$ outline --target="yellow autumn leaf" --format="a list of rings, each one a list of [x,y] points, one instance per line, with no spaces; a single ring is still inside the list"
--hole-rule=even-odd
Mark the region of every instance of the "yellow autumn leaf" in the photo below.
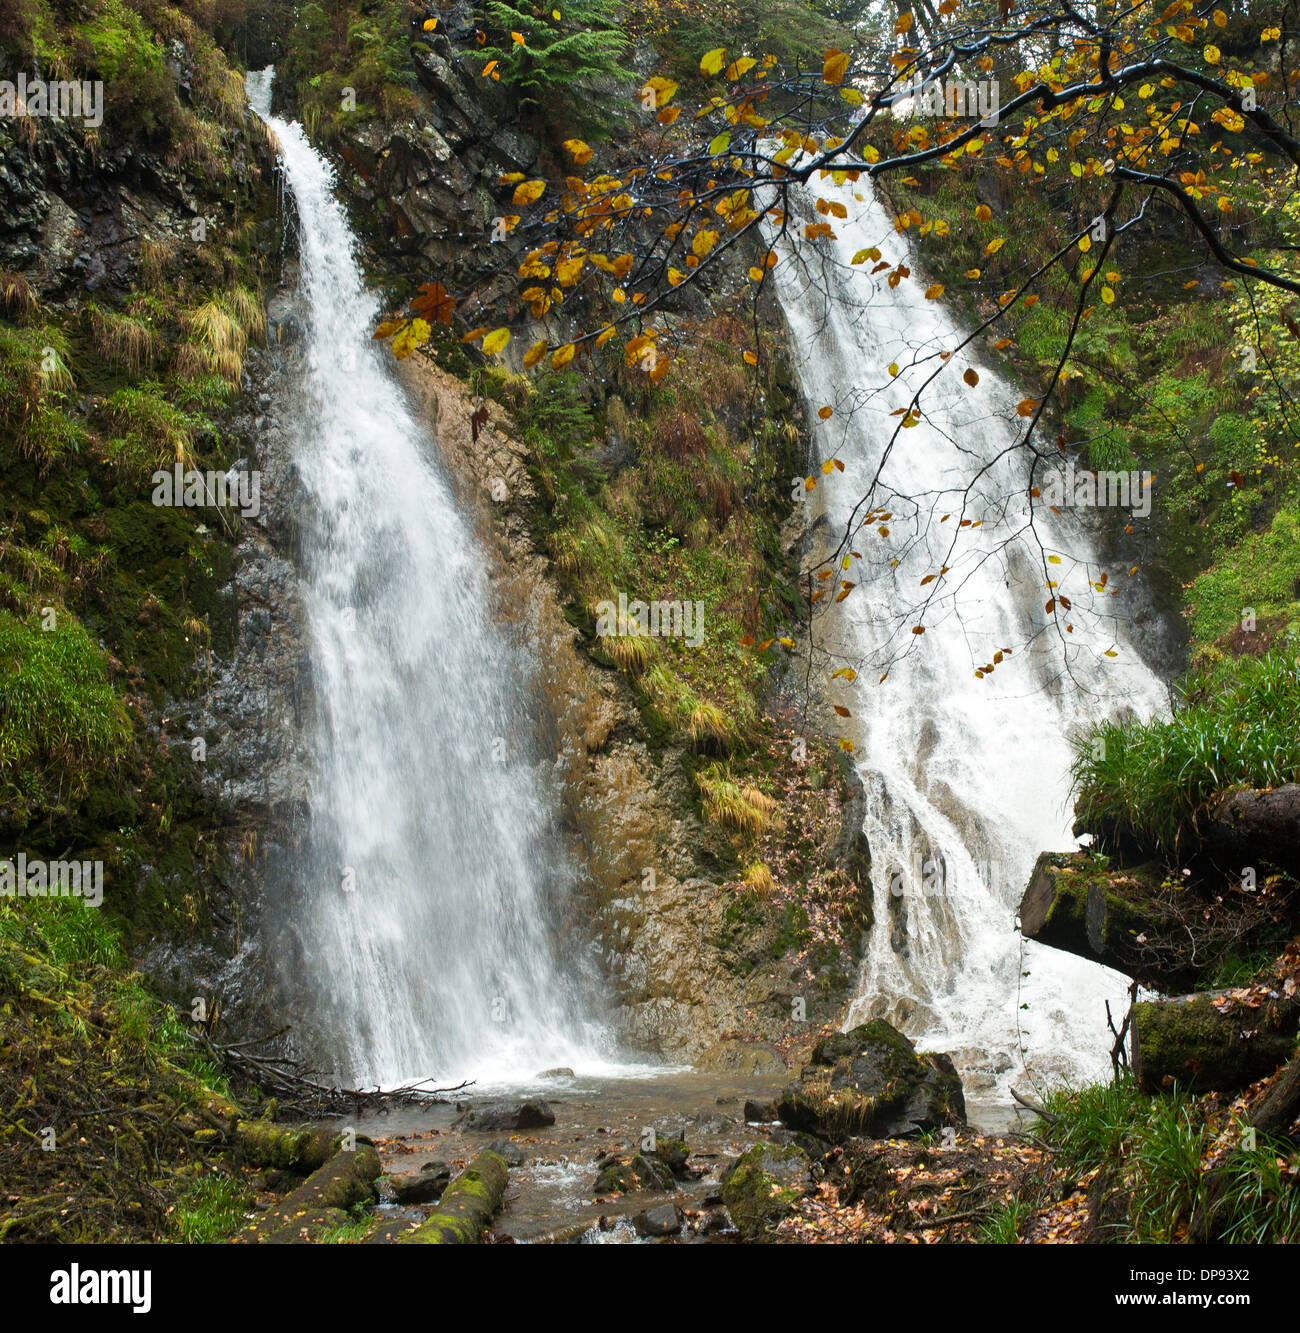
[[[593,150],[583,141],[579,139],[568,139],[562,142],[562,146],[570,155],[578,166],[585,165],[593,155]]]
[[[925,296],[926,299],[931,300],[937,299],[944,291],[944,284],[935,283],[926,289]]]
[[[553,368],[558,370],[569,364],[574,358],[577,349],[573,343],[568,343],[556,349],[552,356],[551,361]]]
[[[508,329],[503,327],[495,330],[486,336],[483,341],[483,351],[489,354],[495,354],[503,351],[510,341],[511,335]]]
[[[975,215],[978,221],[989,221],[993,215],[990,207],[981,203],[975,210]]]
[[[1113,303],[1115,299],[1115,294],[1113,290],[1110,286],[1103,286],[1101,293],[1101,298],[1104,303],[1109,305]]]
[[[742,57],[733,62],[726,70],[725,78],[730,81],[737,80],[758,63],[756,59],[747,57]]]
[[[417,348],[427,342],[430,332],[430,325],[422,319],[417,318],[413,320],[394,337],[392,346],[396,359],[403,359]]]
[[[1003,246],[1005,242],[1005,238],[996,238],[989,242],[985,248],[984,255],[989,256],[996,254]]]
[[[546,182],[541,180],[522,181],[516,187],[513,194],[512,203],[517,206],[531,204],[542,196],[546,188]]]
[[[523,356],[523,365],[526,369],[530,369],[540,361],[547,351],[548,343],[546,339],[541,339],[534,343]]]
[[[726,53],[725,48],[717,48],[706,53],[700,61],[700,72],[707,76],[716,75],[721,71],[725,62]]]
[[[848,54],[831,47],[825,54],[823,69],[823,81],[831,85],[837,85],[842,83],[847,69],[848,59]]]

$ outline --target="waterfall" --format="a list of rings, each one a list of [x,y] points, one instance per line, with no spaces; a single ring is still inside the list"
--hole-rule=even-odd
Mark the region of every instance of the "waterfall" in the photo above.
[[[791,188],[791,226],[830,221],[837,236],[794,250],[777,235],[776,291],[788,322],[819,461],[839,459],[845,471],[816,472],[822,550],[834,550],[878,473],[873,500],[890,518],[854,532],[850,597],[819,618],[817,632],[862,674],[835,698],[855,716],[845,723],[867,794],[875,917],[848,1022],[888,1017],[927,1048],[952,1050],[970,1089],[1004,1088],[1023,1073],[1085,1077],[1105,1070],[1110,1042],[1103,1001],[1123,1013],[1127,980],[1094,964],[1020,940],[1014,929],[1015,910],[1039,851],[1073,848],[1068,793],[1069,739],[1091,722],[1126,708],[1146,717],[1164,706],[1164,691],[1124,635],[1123,571],[1111,571],[1105,584],[1086,528],[1068,508],[1055,515],[1041,499],[1028,532],[1028,459],[1012,447],[1023,432],[1012,387],[960,345],[965,337],[939,300],[927,300],[915,256],[865,178],[836,187],[830,180]],[[872,246],[914,272],[894,287],[853,256]],[[1069,632],[1045,615],[1049,577],[1071,601]],[[922,398],[923,419],[884,451],[915,391],[932,379]],[[912,635],[925,578],[946,564],[921,635]],[[847,219],[818,215],[816,198],[845,204]],[[981,680],[974,673],[1006,648],[1015,650]],[[1022,649],[1027,626],[1048,627]],[[973,388],[962,379],[967,368],[980,376]]]
[[[285,180],[297,206],[302,300],[308,311],[302,391],[294,419],[293,463],[305,493],[302,577],[317,726],[307,846],[296,867],[292,957],[281,961],[294,976],[306,1020],[338,1075],[355,1087],[433,1077],[518,1082],[549,1065],[598,1066],[601,1032],[585,1019],[582,989],[555,957],[554,905],[569,876],[557,842],[543,763],[534,751],[537,709],[530,697],[529,657],[490,616],[491,588],[479,547],[387,363],[388,351],[369,340],[378,305],[362,281],[345,212],[333,195],[334,172],[296,124],[270,115],[272,69],[248,75],[249,101],[278,137]]]

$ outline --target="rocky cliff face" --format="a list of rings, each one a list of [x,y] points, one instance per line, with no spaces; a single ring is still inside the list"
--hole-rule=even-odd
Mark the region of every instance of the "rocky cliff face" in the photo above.
[[[128,846],[114,848],[123,909],[149,970],[177,1002],[201,995],[224,1014],[224,1032],[263,1033],[295,1019],[281,1010],[273,965],[284,944],[268,935],[267,895],[288,879],[278,868],[295,855],[308,804],[313,697],[296,581],[297,529],[304,513],[288,444],[304,312],[297,307],[292,224],[274,184],[273,146],[243,110],[203,136],[222,151],[223,172],[183,148],[184,116],[198,114],[194,50],[179,38],[166,47],[178,120],[169,143],[127,134],[101,143],[56,122],[28,141],[5,128],[0,144],[0,267],[23,273],[41,306],[75,327],[90,300],[158,332],[148,366],[111,367],[94,351],[69,412],[90,425],[93,502],[71,516],[90,529],[127,503],[108,462],[111,431],[97,429],[104,403],[117,388],[154,384],[167,404],[184,401],[183,351],[201,301],[239,282],[259,288],[265,301],[265,346],[246,333],[234,391],[212,406],[195,462],[261,470],[262,511],[227,526],[175,514],[177,551],[158,551],[158,514],[141,494],[129,499],[158,565],[132,554],[132,583],[111,590],[116,607],[149,599],[188,550],[187,580],[158,614],[177,626],[176,642],[127,640],[93,597],[81,610],[138,700],[136,752],[130,770],[109,775],[115,823],[148,809]],[[488,403],[489,421],[476,437],[471,425],[483,379],[463,357],[448,369],[430,361],[403,363],[402,374],[467,509],[476,512],[502,618],[530,643],[539,672],[539,721],[577,874],[565,928],[599,942],[611,1010],[629,1047],[737,1070],[778,1067],[770,1042],[792,1040],[839,1015],[869,912],[860,805],[849,770],[790,717],[794,695],[774,692],[761,761],[763,780],[789,796],[765,854],[789,859],[790,884],[819,880],[807,905],[742,879],[727,836],[702,817],[698,771],[718,750],[684,741],[652,720],[636,678],[601,656],[585,610],[556,576],[556,549],[540,529],[553,504],[504,391]],[[470,7],[454,5],[437,35],[411,49],[420,90],[416,114],[348,126],[336,147],[341,193],[351,208],[376,282],[401,292],[437,274],[468,303],[497,295],[503,268],[489,238],[502,173],[543,171],[549,150],[502,89],[475,77],[455,54]],[[593,456],[612,481],[637,457],[626,408],[601,409]],[[723,390],[715,406],[720,431],[746,423],[754,409],[739,390]],[[115,836],[108,820],[90,816],[78,824],[81,840],[105,845]],[[48,474],[31,468],[29,504],[44,503]],[[786,445],[798,449],[798,403],[786,419]],[[718,313],[693,293],[691,315],[705,321]],[[794,730],[812,754],[792,759]],[[194,739],[204,740],[204,760],[189,758]]]

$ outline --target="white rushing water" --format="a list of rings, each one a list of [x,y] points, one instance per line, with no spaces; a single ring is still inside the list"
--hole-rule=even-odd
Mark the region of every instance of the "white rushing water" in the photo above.
[[[876,917],[849,1022],[886,1016],[930,1049],[952,1049],[969,1087],[990,1089],[1023,1078],[1022,1059],[1033,1076],[1099,1074],[1109,1063],[1104,1001],[1122,1015],[1126,979],[1074,957],[1025,942],[1014,932],[1015,911],[1038,852],[1074,847],[1068,798],[1069,738],[1089,723],[1125,707],[1146,716],[1164,706],[1164,690],[1124,637],[1125,597],[1112,598],[1118,570],[1099,594],[1101,572],[1087,534],[1068,509],[1058,517],[1040,501],[1028,534],[1028,459],[1024,451],[1007,452],[1024,431],[1014,407],[1022,395],[959,346],[965,337],[939,300],[926,300],[915,256],[865,178],[854,184],[812,183],[791,193],[792,224],[829,220],[837,236],[801,246],[802,261],[778,240],[777,292],[790,326],[820,461],[839,458],[846,470],[822,476],[811,499],[827,517],[833,547],[880,468],[872,504],[890,512],[888,540],[867,525],[853,535],[852,593],[816,627],[862,676],[838,698],[855,716],[846,726],[865,785]],[[1047,625],[1048,577],[1071,599],[1073,633],[1051,629],[1024,649],[1027,627]],[[872,246],[915,271],[894,288],[852,257]],[[922,397],[923,421],[902,431],[888,459],[882,457],[903,408],[938,370]],[[921,579],[949,565],[931,608],[920,614]],[[818,197],[845,204],[846,221],[815,213]],[[974,673],[1003,649],[1015,650],[983,680]],[[981,377],[973,389],[961,377],[969,367]],[[988,465],[963,505],[962,490]],[[828,421],[816,415],[823,405],[837,409]]]
[[[309,499],[304,521],[304,593],[319,727],[308,852],[300,867],[299,919],[293,923],[300,950],[301,986],[338,1075],[357,1087],[433,1077],[514,1083],[561,1063],[586,1071],[605,1068],[600,1031],[584,1019],[580,989],[553,956],[556,934],[550,908],[567,871],[555,844],[551,808],[533,746],[537,709],[530,701],[527,655],[494,624],[489,611],[490,588],[478,546],[387,363],[387,346],[370,343],[378,304],[363,284],[346,215],[333,194],[333,168],[309,145],[301,126],[270,115],[272,70],[248,75],[249,101],[278,137],[286,183],[296,202],[302,296],[309,315],[302,400],[297,409],[294,461]]]

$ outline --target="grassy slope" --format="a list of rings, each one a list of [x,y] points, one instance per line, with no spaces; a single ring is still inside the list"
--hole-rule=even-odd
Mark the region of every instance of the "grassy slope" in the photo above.
[[[38,272],[0,272],[0,460],[6,477],[0,529],[0,852],[104,860],[106,906],[99,911],[76,900],[5,899],[0,906],[0,1042],[3,1046],[5,1123],[0,1128],[6,1238],[119,1239],[215,1234],[242,1187],[195,1185],[208,1171],[188,1148],[194,1110],[218,1091],[215,1071],[197,1062],[183,1026],[130,971],[123,940],[194,928],[204,913],[196,874],[209,824],[189,764],[158,743],[148,719],[166,699],[202,689],[204,650],[227,645],[233,622],[218,592],[230,575],[232,533],[213,515],[152,506],[149,473],[172,464],[226,468],[233,460],[215,422],[237,396],[243,355],[264,330],[255,229],[262,128],[245,114],[241,75],[183,7],[151,2],[28,0],[7,12],[0,38],[7,64],[106,81],[104,122],[98,131],[30,119],[0,121],[0,146],[85,154],[91,166],[126,145],[150,158],[215,224],[205,238],[152,231],[129,241],[128,279],[88,292],[41,286]],[[192,96],[180,97],[164,55],[174,39],[189,53]],[[52,1152],[40,1144],[45,1129],[55,1131]]]

